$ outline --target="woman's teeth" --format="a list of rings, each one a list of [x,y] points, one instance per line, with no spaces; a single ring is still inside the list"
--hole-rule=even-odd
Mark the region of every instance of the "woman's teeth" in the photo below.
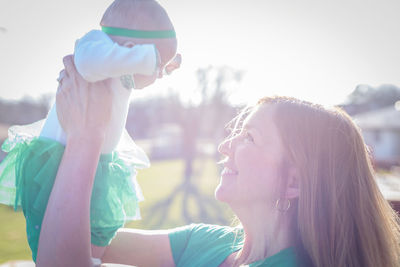
[[[226,167],[225,167],[222,172],[222,175],[227,174],[231,175],[235,175],[239,172],[233,170]]]

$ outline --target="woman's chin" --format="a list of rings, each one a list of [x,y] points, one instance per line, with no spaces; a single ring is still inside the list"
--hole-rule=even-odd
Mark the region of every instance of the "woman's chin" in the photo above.
[[[228,203],[230,198],[228,193],[226,189],[223,185],[219,184],[216,189],[215,192],[215,197],[217,201]]]

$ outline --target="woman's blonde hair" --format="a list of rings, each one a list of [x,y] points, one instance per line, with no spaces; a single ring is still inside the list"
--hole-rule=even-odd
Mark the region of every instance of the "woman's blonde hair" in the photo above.
[[[293,219],[297,226],[298,240],[297,251],[303,251],[315,267],[391,267],[400,266],[400,237],[399,218],[381,193],[376,183],[368,149],[364,142],[360,131],[347,113],[339,108],[328,109],[318,105],[288,97],[267,97],[259,100],[258,105],[273,105],[274,121],[286,150],[288,159],[292,165],[296,167],[299,175],[300,196],[295,205],[296,213]],[[247,263],[246,259],[238,260]]]

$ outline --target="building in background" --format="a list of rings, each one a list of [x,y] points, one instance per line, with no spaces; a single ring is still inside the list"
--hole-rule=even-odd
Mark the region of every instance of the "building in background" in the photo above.
[[[366,143],[371,149],[375,169],[385,169],[391,171],[378,171],[376,176],[378,185],[382,193],[396,211],[400,214],[400,129],[400,110],[399,105],[393,105],[388,107],[372,111],[367,112],[354,116],[354,119],[357,124],[362,129],[362,133]]]
[[[357,125],[362,129],[362,133],[366,143],[370,147],[372,154],[375,167],[380,168],[388,169],[393,166],[400,165],[400,108],[398,106],[391,106],[377,110],[367,112],[354,116],[354,119]]]

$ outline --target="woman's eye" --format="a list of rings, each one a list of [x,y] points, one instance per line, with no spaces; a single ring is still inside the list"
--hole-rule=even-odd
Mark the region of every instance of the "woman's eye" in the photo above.
[[[254,140],[252,136],[248,133],[246,131],[244,138],[245,141],[250,142],[254,142]]]

